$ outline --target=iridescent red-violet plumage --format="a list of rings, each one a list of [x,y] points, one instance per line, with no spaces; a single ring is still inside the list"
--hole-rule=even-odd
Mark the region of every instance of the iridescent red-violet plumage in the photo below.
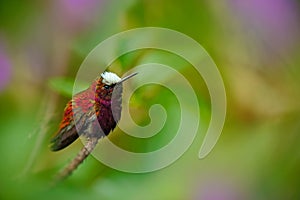
[[[120,120],[121,112],[122,83],[116,83],[120,78],[113,74],[117,80],[109,80],[112,82],[109,82],[101,76],[96,79],[89,88],[73,96],[73,99],[68,102],[65,108],[63,118],[60,124],[58,131],[52,140],[51,150],[56,151],[61,150],[76,140],[81,134],[89,138],[100,138],[110,133],[115,128],[118,121]]]

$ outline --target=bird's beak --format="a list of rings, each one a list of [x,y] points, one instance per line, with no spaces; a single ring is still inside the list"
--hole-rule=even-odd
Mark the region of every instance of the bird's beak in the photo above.
[[[129,75],[121,79],[117,84],[119,84],[123,82],[136,75],[137,75],[137,72],[134,73]]]

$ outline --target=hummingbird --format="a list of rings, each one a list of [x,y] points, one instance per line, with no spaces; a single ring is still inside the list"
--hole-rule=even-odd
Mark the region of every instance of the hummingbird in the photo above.
[[[98,77],[97,77],[87,89],[74,95],[72,99],[67,104],[64,110],[63,118],[62,119],[57,132],[51,141],[51,151],[58,151],[63,149],[73,143],[81,135],[87,138],[87,142],[78,154],[69,164],[65,169],[58,174],[57,179],[63,179],[70,175],[91,152],[97,144],[99,139],[108,135],[113,131],[121,117],[122,90],[122,83],[138,73],[134,73],[123,78],[121,78],[114,73],[105,71]]]

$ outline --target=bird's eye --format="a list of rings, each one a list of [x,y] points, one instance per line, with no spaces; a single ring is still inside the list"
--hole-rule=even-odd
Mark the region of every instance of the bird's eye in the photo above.
[[[108,85],[104,85],[105,90],[106,89],[109,89],[111,87]]]

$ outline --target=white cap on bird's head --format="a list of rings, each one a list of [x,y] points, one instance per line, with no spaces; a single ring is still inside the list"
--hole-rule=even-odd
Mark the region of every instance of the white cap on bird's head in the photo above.
[[[103,72],[101,75],[102,79],[103,77],[102,83],[106,84],[107,85],[112,85],[117,83],[122,80],[121,79],[118,75],[114,74],[116,73],[108,72]]]
[[[101,75],[102,79],[103,77],[102,83],[103,83],[107,85],[111,85],[124,82],[126,80],[136,75],[137,73],[138,72],[129,75],[121,79],[119,76],[114,73],[110,72],[103,72]]]

